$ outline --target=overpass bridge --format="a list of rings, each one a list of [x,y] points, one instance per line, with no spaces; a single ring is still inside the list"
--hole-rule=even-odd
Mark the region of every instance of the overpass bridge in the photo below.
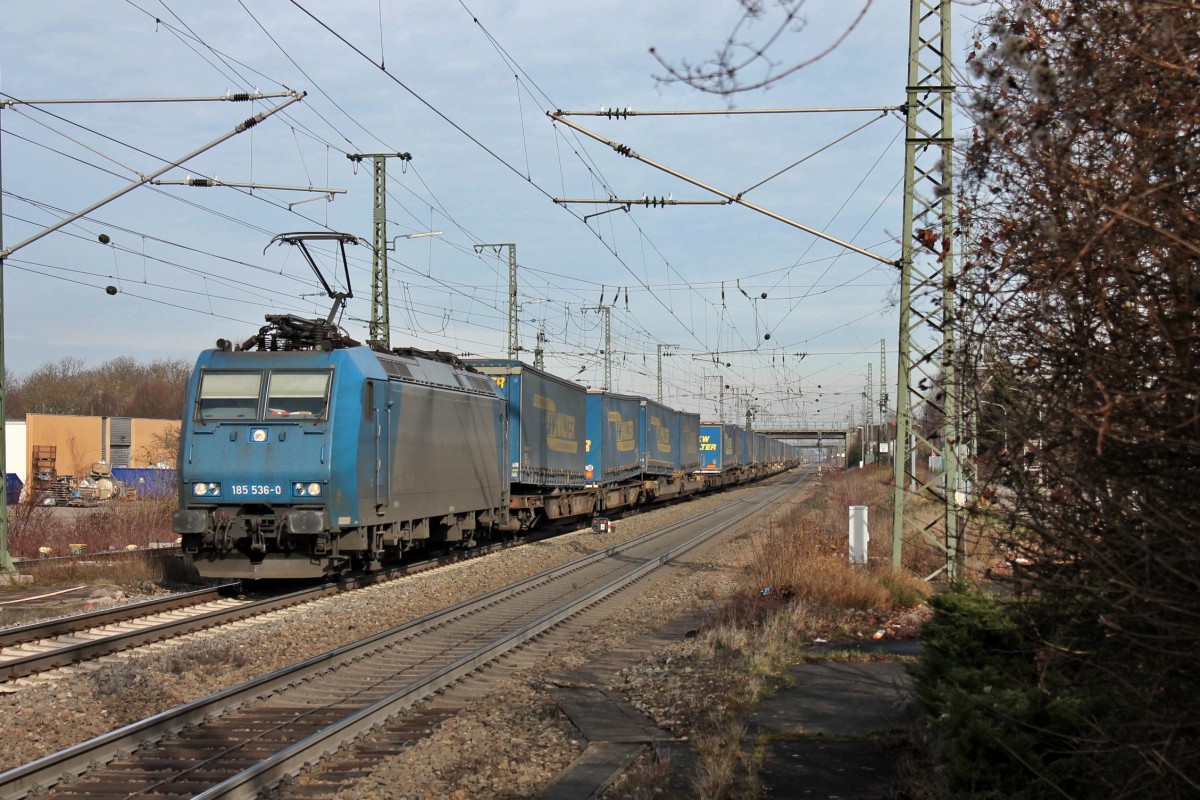
[[[844,445],[850,432],[843,428],[791,427],[757,427],[753,431],[775,439],[793,441],[803,446],[833,446],[837,444]]]
[[[846,467],[851,455],[847,452],[847,441],[852,432],[842,428],[796,427],[761,427],[753,431],[809,451],[806,457],[819,463],[836,463]]]

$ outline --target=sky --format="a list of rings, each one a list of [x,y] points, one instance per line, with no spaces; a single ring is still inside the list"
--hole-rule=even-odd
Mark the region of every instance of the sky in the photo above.
[[[751,408],[757,425],[858,425],[869,364],[876,403],[883,369],[894,396],[898,270],[738,204],[681,204],[664,207],[555,201],[657,198],[718,201],[713,194],[550,119],[546,112],[632,109],[632,118],[574,115],[568,120],[665,167],[890,260],[899,258],[904,121],[898,112],[730,114],[726,111],[898,106],[904,102],[908,3],[877,0],[836,50],[765,89],[723,98],[671,81],[650,48],[672,65],[703,63],[735,32],[741,8],[734,0],[595,0],[581,4],[549,0],[211,0],[202,4],[137,0],[8,0],[0,6],[0,98],[24,101],[0,109],[3,247],[12,247],[219,139],[224,141],[9,255],[4,267],[4,360],[14,378],[69,357],[93,367],[113,358],[191,360],[221,337],[241,343],[259,331],[266,313],[325,317],[332,304],[297,248],[270,243],[279,232],[336,231],[359,235],[367,243],[349,248],[351,298],[338,322],[350,336],[365,341],[371,314],[373,164],[346,154],[409,153],[411,160],[387,159],[388,254],[391,345],[494,358],[507,355],[508,249],[483,245],[516,245],[521,358],[529,363],[541,338],[547,371],[595,388],[604,387],[607,323],[612,392],[658,397],[660,351],[663,402],[674,407],[740,422]],[[850,27],[862,6],[843,0],[806,0],[801,21],[768,51],[778,70],[827,50]],[[235,136],[239,123],[290,100],[283,95],[245,103],[206,99],[245,93],[306,96]],[[774,20],[737,28],[737,41],[763,41]],[[258,188],[184,186],[177,183],[196,176]],[[169,99],[189,102],[49,103],[36,101]],[[324,247],[317,261],[329,281],[336,264]],[[714,115],[648,114],[702,110]]]

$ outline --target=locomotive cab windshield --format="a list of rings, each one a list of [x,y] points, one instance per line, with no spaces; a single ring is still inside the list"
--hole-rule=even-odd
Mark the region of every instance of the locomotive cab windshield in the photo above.
[[[234,420],[258,420],[258,408],[261,391],[262,374],[257,372],[238,372],[236,373],[205,373],[202,377],[196,405],[197,419],[201,421]]]
[[[267,418],[317,418],[325,416],[330,374],[309,372],[299,373],[275,371],[271,373],[267,395]]]
[[[201,379],[196,406],[196,420],[203,422],[234,420],[318,419],[326,416],[331,375],[329,371],[317,372],[302,372],[273,370],[269,373],[264,407],[262,391],[264,374],[259,371],[231,372],[206,372]]]

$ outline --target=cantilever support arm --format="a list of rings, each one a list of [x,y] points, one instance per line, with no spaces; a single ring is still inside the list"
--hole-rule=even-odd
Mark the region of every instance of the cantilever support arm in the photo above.
[[[19,243],[0,252],[0,260],[6,259],[18,250],[68,225],[142,185],[152,182],[162,175],[223,142],[253,127],[274,114],[305,97],[306,92],[293,92],[291,97],[281,104],[243,121],[232,130],[209,143],[147,175],[140,176],[138,180],[80,211],[48,227]]]
[[[640,155],[627,146],[608,139],[579,125],[565,117],[564,112],[548,110],[547,114],[553,121],[560,122],[570,128],[610,147],[621,155],[632,158],[725,199],[728,203],[741,205],[783,223],[877,261],[893,266],[898,266],[899,262],[839,239],[831,235],[771,211],[748,201],[740,196],[723,191]]]

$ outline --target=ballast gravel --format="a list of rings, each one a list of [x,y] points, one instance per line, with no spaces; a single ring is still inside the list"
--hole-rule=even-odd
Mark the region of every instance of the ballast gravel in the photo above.
[[[735,500],[748,490],[737,489],[620,519],[614,531],[600,536],[584,530],[285,610],[250,621],[184,637],[57,672],[51,677],[0,686],[0,725],[5,741],[0,751],[0,771],[7,770],[139,720],[395,626],[601,548]],[[533,797],[581,752],[586,744],[551,701],[543,675],[569,670],[654,630],[683,613],[705,607],[732,589],[734,574],[729,565],[739,562],[747,540],[744,535],[712,550],[704,567],[650,589],[631,607],[618,612],[558,649],[535,668],[499,683],[494,692],[440,725],[433,734],[385,761],[340,796],[360,800]],[[612,688],[624,691],[632,704],[683,740],[700,718],[713,712],[709,701],[721,695],[722,676],[681,673],[652,653],[646,662],[623,672]],[[671,657],[681,666],[694,642],[684,642]]]

